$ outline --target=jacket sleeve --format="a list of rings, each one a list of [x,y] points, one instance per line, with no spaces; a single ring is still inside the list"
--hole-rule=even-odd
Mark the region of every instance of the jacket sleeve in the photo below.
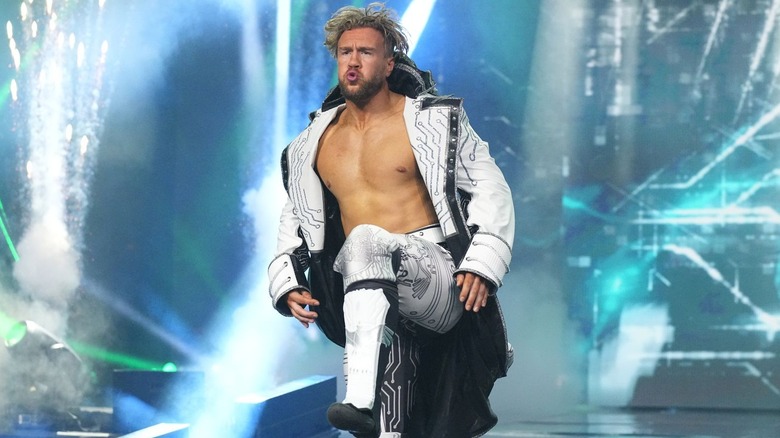
[[[281,214],[279,227],[276,253],[268,268],[269,291],[274,307],[285,316],[291,316],[290,310],[283,298],[286,294],[294,290],[299,289],[311,291],[305,275],[309,265],[309,253],[305,242],[300,235],[300,221],[294,213],[293,202],[288,198]]]
[[[509,271],[514,236],[515,216],[511,192],[503,174],[490,154],[488,144],[480,138],[470,125],[465,111],[461,107],[459,119],[459,138],[457,176],[457,185],[459,190],[466,193],[470,198],[466,206],[467,225],[476,231],[456,272],[473,272],[490,281],[497,288],[501,286],[504,275]]]

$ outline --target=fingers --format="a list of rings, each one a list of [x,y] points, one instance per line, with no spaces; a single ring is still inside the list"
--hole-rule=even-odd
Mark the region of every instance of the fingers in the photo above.
[[[311,294],[307,291],[293,291],[289,293],[288,292],[286,301],[293,317],[297,319],[304,327],[308,328],[310,323],[314,323],[319,314],[315,312],[308,310],[308,306],[318,306],[319,302],[311,297]]]
[[[487,281],[475,274],[467,272],[457,274],[456,279],[456,284],[461,290],[459,297],[460,302],[464,303],[465,310],[477,312],[483,307],[487,306],[487,299],[489,290]]]

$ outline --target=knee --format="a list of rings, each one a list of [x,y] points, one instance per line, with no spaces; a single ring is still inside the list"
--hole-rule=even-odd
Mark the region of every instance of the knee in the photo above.
[[[394,251],[398,248],[398,243],[391,233],[378,226],[370,224],[362,224],[355,227],[346,238],[344,246],[348,248],[353,252],[364,254],[368,254],[380,252],[385,253],[390,253]]]
[[[354,282],[367,279],[395,281],[395,275],[393,267],[393,255],[400,245],[395,236],[387,231],[377,226],[365,224],[355,227],[346,239],[334,262],[334,270],[344,276],[345,287]]]

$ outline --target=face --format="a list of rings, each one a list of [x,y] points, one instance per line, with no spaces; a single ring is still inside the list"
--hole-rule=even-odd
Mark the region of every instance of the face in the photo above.
[[[364,105],[386,85],[386,79],[392,71],[394,65],[393,58],[386,55],[383,37],[380,32],[372,28],[359,28],[346,31],[340,37],[336,54],[338,67],[339,86],[343,96],[348,100],[360,105]]]

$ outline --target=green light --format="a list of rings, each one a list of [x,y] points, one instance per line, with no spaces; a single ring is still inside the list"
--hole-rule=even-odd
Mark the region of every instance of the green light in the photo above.
[[[175,372],[178,370],[177,366],[173,363],[171,362],[167,362],[169,363],[164,364],[162,368],[162,371],[167,372]]]
[[[0,338],[8,340],[17,329],[16,325],[19,324],[19,321],[9,317],[0,311]]]
[[[4,221],[5,213],[2,202],[0,199],[0,230],[2,233],[8,246],[14,260],[14,261],[18,261],[19,257],[15,247],[6,226]]]
[[[112,352],[102,348],[85,344],[77,341],[69,341],[69,345],[73,348],[74,351],[80,355],[105,362],[117,364],[127,368],[141,370],[159,370],[165,367],[167,364],[162,364],[148,360],[116,352]]]
[[[27,326],[22,322],[15,322],[4,334],[5,342],[6,346],[11,347],[19,343],[23,339],[27,332]]]

